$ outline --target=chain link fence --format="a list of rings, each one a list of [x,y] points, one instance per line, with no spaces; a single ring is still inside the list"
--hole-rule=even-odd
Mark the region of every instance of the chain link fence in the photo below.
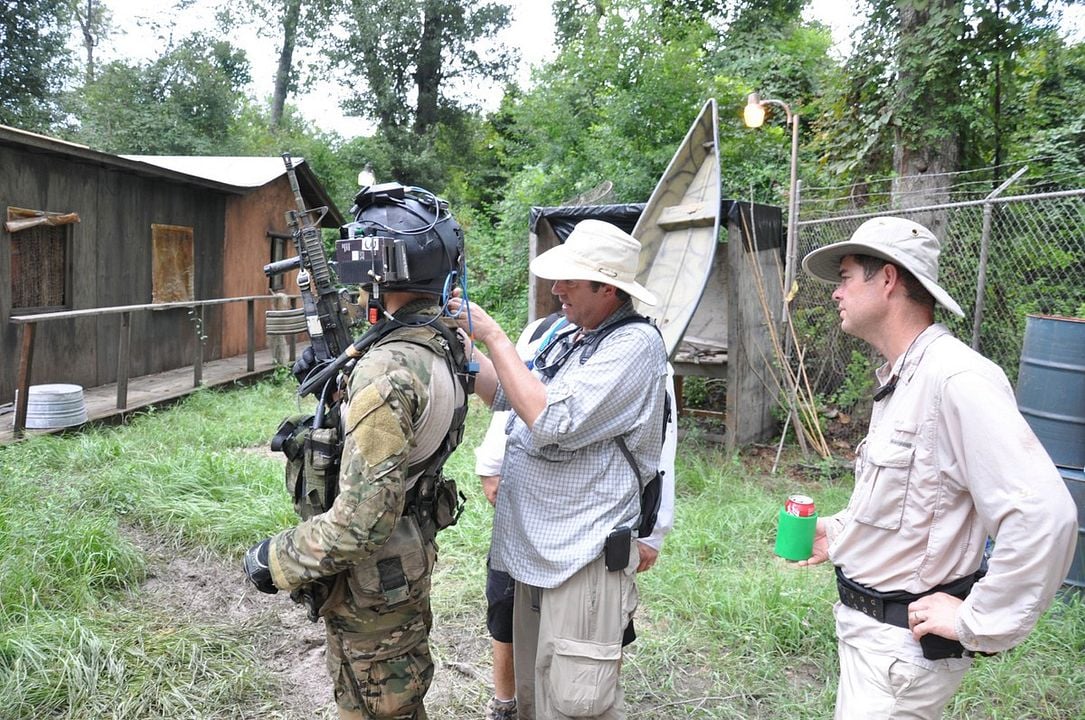
[[[799,260],[813,249],[847,239],[866,218],[892,213],[929,226],[942,241],[938,281],[962,307],[966,316],[963,320],[942,309],[936,310],[936,320],[945,323],[956,336],[999,364],[1015,384],[1027,316],[1031,314],[1085,317],[1085,189],[1029,192],[1012,196],[996,196],[1007,184],[978,199],[957,199],[973,191],[948,192],[954,202],[902,209],[885,202],[867,202],[860,213],[855,211],[855,196],[836,199],[851,206],[851,210],[827,209],[828,201],[804,198],[800,206],[796,255]],[[853,386],[882,361],[863,343],[841,332],[830,285],[816,281],[798,269],[798,290],[791,308],[808,378],[814,391],[833,403],[848,404],[840,398],[842,390]]]

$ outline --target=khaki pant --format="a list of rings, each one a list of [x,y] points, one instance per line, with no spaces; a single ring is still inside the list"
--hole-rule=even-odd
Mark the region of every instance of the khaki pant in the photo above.
[[[601,720],[621,720],[625,719],[624,698],[619,682],[623,634],[639,602],[634,574],[640,559],[634,539],[631,544],[630,563],[624,571],[607,571],[602,555],[556,588],[539,590],[518,582],[515,590],[513,644],[517,689],[518,716],[520,720],[564,720],[568,718],[597,718]],[[538,601],[538,611],[533,609],[533,595]]]
[[[834,719],[839,720],[937,720],[942,717],[942,710],[959,686],[968,668],[928,670],[891,656],[857,648],[841,640],[838,644],[840,663],[840,678]]]

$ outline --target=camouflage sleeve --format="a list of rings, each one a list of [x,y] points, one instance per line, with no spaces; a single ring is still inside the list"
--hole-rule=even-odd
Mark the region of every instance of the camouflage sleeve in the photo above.
[[[352,373],[344,417],[345,439],[339,481],[341,490],[329,510],[275,536],[272,540],[269,556],[273,581],[280,589],[291,590],[319,577],[337,574],[371,555],[389,538],[404,509],[407,462],[413,436],[413,424],[427,403],[428,359],[418,356],[424,349],[392,344],[390,349],[383,347],[369,351]]]

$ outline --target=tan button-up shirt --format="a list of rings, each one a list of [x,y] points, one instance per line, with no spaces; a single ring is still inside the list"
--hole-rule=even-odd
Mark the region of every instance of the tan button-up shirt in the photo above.
[[[987,572],[958,611],[956,627],[963,645],[972,650],[999,651],[1013,647],[1027,635],[1065,577],[1073,554],[1077,520],[1074,502],[1044,448],[1017,409],[1012,388],[1001,369],[951,336],[943,325],[933,325],[923,331],[893,369],[883,365],[876,373],[882,385],[896,374],[897,387],[887,398],[875,403],[868,435],[858,448],[855,469],[855,488],[846,509],[829,519],[830,558],[848,577],[880,591],[903,590],[915,594],[972,573],[979,567],[988,535],[995,541]],[[852,637],[870,631],[906,644],[901,655],[923,657],[908,630],[886,626],[845,608],[836,610],[840,637]]]

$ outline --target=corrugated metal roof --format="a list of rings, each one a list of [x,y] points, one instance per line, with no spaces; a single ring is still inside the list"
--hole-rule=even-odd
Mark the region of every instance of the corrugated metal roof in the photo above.
[[[204,156],[169,156],[123,155],[121,157],[197,177],[239,187],[251,188],[260,187],[285,174],[285,165],[280,157]],[[297,157],[292,160],[295,167],[303,163],[305,158]]]

